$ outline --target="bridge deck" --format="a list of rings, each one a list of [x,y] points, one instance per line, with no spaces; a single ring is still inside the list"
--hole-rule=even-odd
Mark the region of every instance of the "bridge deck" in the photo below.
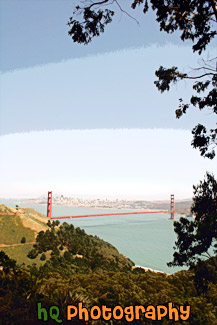
[[[69,216],[65,216],[53,217],[50,219],[62,219],[81,218],[94,217],[105,216],[122,215],[127,215],[144,214],[151,214],[160,213],[169,214],[173,212],[173,211],[162,210],[160,211],[146,211],[140,212],[142,211],[136,212],[127,212],[115,213],[97,214],[85,215]],[[182,210],[180,211],[175,211],[175,213],[190,213],[190,210]]]

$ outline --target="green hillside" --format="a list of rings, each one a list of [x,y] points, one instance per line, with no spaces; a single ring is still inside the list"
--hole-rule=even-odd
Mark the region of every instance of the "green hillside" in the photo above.
[[[87,235],[82,229],[74,227],[65,223],[61,226],[57,227],[57,237],[55,242],[49,238],[54,229],[47,226],[48,218],[33,209],[21,208],[17,210],[0,204],[0,225],[1,229],[0,244],[0,249],[4,251],[9,257],[16,260],[20,264],[25,263],[26,265],[35,263],[38,265],[46,264],[47,268],[52,269],[54,264],[58,270],[60,264],[67,264],[67,268],[63,268],[62,272],[66,271],[71,273],[82,272],[89,272],[90,270],[102,268],[111,270],[128,269],[132,267],[134,263],[119,253],[117,249],[108,243],[95,236]],[[33,248],[38,233],[40,240],[44,234],[43,241],[37,243],[37,248]],[[25,236],[26,242],[22,244],[21,239]],[[58,257],[62,263],[57,263],[56,258]],[[30,256],[35,258],[26,257],[31,250]],[[49,259],[49,264],[44,261]],[[8,216],[3,214],[8,212]],[[43,257],[41,256],[43,252]]]
[[[0,244],[3,244],[8,245],[20,243],[21,239],[23,236],[25,237],[27,242],[31,242],[34,241],[35,237],[35,233],[32,229],[24,227],[21,221],[21,220],[20,216],[16,215],[0,215],[0,225],[2,232],[1,230]]]
[[[54,304],[59,311],[59,319],[62,324],[68,324],[66,311],[68,305],[76,306],[77,309],[80,303],[89,311],[96,307],[100,309],[109,308],[114,311],[117,306],[122,309],[125,316],[121,319],[116,318],[95,320],[90,318],[86,321],[80,319],[79,314],[73,315],[72,324],[111,324],[169,324],[190,324],[199,325],[216,324],[217,314],[217,280],[215,267],[217,261],[214,257],[200,264],[199,269],[178,272],[170,276],[163,274],[146,271],[140,268],[133,268],[134,264],[131,260],[120,254],[115,247],[95,236],[87,235],[84,230],[65,223],[60,225],[58,221],[52,222],[45,217],[32,210],[22,209],[18,215],[14,215],[14,211],[7,207],[1,206],[0,222],[2,232],[0,254],[0,324],[4,325],[31,324],[40,324],[44,321],[38,320],[39,315],[37,309],[38,303],[48,310]],[[156,315],[147,311],[149,306],[154,310],[160,305],[168,311],[171,303],[177,311],[171,319],[166,316],[162,320],[158,320]],[[187,306],[189,311],[185,321],[183,323],[180,306]],[[36,244],[20,244],[21,237],[25,236]],[[145,311],[136,316],[134,311],[134,306],[142,307]],[[48,324],[56,324],[57,322],[50,319],[48,314]],[[6,210],[10,215],[3,215]],[[178,318],[174,323],[175,314]],[[27,265],[18,265],[23,263]]]
[[[32,209],[19,208],[18,210],[15,209],[2,204],[0,204],[0,227],[1,231],[0,240],[0,249],[4,251],[10,257],[16,260],[20,264],[24,263],[27,264],[31,264],[34,262],[28,258],[27,257],[28,252],[33,248],[33,244],[39,231],[47,229],[47,218],[43,215]],[[24,236],[27,242],[21,245],[21,240]],[[39,257],[35,262],[38,263],[39,261]]]

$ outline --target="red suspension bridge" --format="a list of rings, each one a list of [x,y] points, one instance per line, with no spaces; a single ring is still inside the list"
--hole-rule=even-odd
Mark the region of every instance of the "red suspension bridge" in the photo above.
[[[52,191],[48,191],[47,211],[47,217],[51,219],[67,219],[78,218],[97,217],[104,216],[123,215],[127,215],[146,214],[154,214],[159,213],[170,214],[170,219],[175,220],[175,213],[190,213],[190,210],[185,210],[175,211],[175,203],[174,194],[171,194],[170,203],[170,210],[150,211],[146,211],[122,212],[108,213],[80,215],[66,216],[62,216],[52,217]]]

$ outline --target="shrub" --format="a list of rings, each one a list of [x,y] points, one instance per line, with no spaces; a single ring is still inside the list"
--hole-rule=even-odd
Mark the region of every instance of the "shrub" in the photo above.
[[[23,237],[22,236],[21,243],[26,243],[26,239],[27,238]]]

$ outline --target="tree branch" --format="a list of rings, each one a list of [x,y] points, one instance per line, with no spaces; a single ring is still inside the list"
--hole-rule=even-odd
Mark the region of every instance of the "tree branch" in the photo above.
[[[211,75],[215,76],[216,74],[217,73],[213,73],[209,72],[211,73],[206,73],[200,76],[192,77],[186,76],[182,79],[197,79],[202,78],[202,77]]]
[[[213,68],[212,69],[210,65],[206,65],[210,67],[209,68],[204,66],[203,66],[199,68],[192,68],[192,73],[194,71],[198,71],[204,69],[202,70],[207,70],[215,72],[217,70]]]
[[[217,270],[217,264],[216,264],[214,259],[212,259],[212,257],[207,251],[207,254],[216,268]]]
[[[216,18],[216,23],[217,21],[217,5],[216,0],[208,0],[211,5],[212,8],[215,16]]]
[[[119,1],[115,0],[114,1],[117,5],[119,7],[120,11],[126,14],[127,16],[136,21],[136,22],[140,27],[140,25],[137,19],[130,15],[129,13],[122,9],[122,8],[118,2]]]
[[[100,5],[104,4],[109,2],[109,0],[102,0],[104,1],[96,2],[92,3],[91,5],[87,7],[87,8],[91,9],[93,6]]]
[[[116,3],[120,10],[122,12],[132,19],[140,26],[139,22],[135,17],[131,16],[128,12],[123,9],[117,0],[113,0],[111,3],[111,4]],[[83,10],[86,9],[90,9],[95,6],[106,4],[110,4],[109,3],[110,0],[104,0],[97,2],[93,2],[92,4],[88,6],[83,8],[78,8]]]

